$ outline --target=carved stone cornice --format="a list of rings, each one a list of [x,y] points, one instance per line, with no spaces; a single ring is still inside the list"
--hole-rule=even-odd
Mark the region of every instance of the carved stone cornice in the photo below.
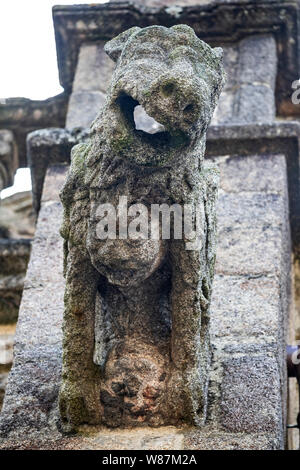
[[[249,35],[266,34],[272,34],[276,37],[278,56],[278,68],[276,94],[276,98],[278,114],[298,114],[300,110],[291,103],[291,82],[299,78],[300,63],[299,58],[299,2],[295,0],[256,0],[224,1],[216,0],[208,5],[199,5],[183,7],[175,7],[147,8],[136,5],[131,2],[118,2],[96,5],[54,6],[53,13],[60,81],[67,92],[71,90],[79,50],[82,43],[110,39],[126,29],[137,25],[141,27],[158,24],[170,27],[175,24],[182,23],[187,24],[192,27],[200,38],[212,45],[217,45],[235,42]]]

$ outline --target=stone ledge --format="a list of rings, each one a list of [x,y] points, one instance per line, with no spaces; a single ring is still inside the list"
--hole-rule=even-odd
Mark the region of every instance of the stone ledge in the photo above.
[[[285,307],[281,303],[283,285],[289,280],[282,264],[282,276],[216,276],[211,307],[213,359],[211,370],[209,398],[209,421],[203,429],[172,428],[117,430],[85,428],[79,436],[66,438],[60,433],[58,424],[57,395],[60,380],[62,323],[64,281],[62,275],[62,241],[58,234],[62,208],[58,200],[58,193],[66,173],[66,167],[60,166],[48,169],[42,205],[22,302],[16,340],[14,365],[10,376],[0,421],[0,448],[83,449],[174,449],[277,449],[283,447],[282,431],[284,419],[282,408],[285,382],[281,335],[284,330]],[[261,378],[264,371],[255,365],[266,361],[271,367],[265,371],[273,371],[268,396],[273,396],[266,416],[261,416],[257,401],[253,402],[250,415],[247,406],[239,407],[243,420],[231,415],[232,411],[231,403],[243,399],[233,386],[225,387],[229,395],[224,394],[224,385],[233,377],[234,385],[243,387],[246,402],[251,389],[256,398],[265,385]],[[248,173],[249,168],[256,172],[250,158],[245,157],[239,170]],[[281,224],[281,238],[288,228],[283,212]],[[253,192],[252,196],[257,200],[260,195],[272,202],[268,193]],[[254,435],[251,422],[257,418],[259,425],[259,433]],[[282,177],[277,174],[281,183],[277,189],[284,195],[286,190]],[[283,157],[279,155],[276,160],[280,168],[286,164]],[[253,364],[243,372],[238,362]],[[289,242],[286,235],[280,253],[285,257],[284,244]],[[275,156],[261,157],[263,162],[274,159]],[[251,378],[246,374],[252,366]],[[271,429],[269,424],[276,421],[276,425]],[[278,369],[274,376],[274,363]],[[231,366],[235,372],[227,373]],[[219,211],[225,210],[221,204]],[[242,428],[237,428],[240,421]],[[253,174],[250,179],[253,185]],[[242,380],[237,379],[239,373]]]
[[[76,437],[60,438],[53,439],[53,436],[46,435],[42,438],[38,439],[34,439],[30,436],[26,436],[22,441],[13,439],[9,439],[5,441],[0,441],[0,449],[7,450],[30,450],[34,449],[41,450],[163,450],[165,451],[176,450],[273,450],[278,449],[279,443],[275,435],[267,437],[262,433],[234,433],[218,431],[208,428],[201,430],[194,428],[159,427],[154,429],[144,428],[117,430],[112,430],[101,427],[87,431],[83,427],[81,435]]]
[[[226,155],[232,155],[233,163],[236,155],[240,157],[238,161],[242,161],[243,156],[263,155],[270,154],[276,155],[281,154],[286,156],[289,188],[290,208],[290,214],[292,221],[292,230],[293,240],[296,244],[300,239],[297,234],[300,229],[300,217],[297,212],[300,202],[299,165],[299,147],[300,125],[299,121],[278,121],[271,124],[259,124],[210,126],[208,130],[206,157],[210,157]],[[77,143],[89,140],[89,129],[76,128],[71,130],[58,128],[56,129],[44,129],[33,132],[27,138],[28,157],[32,175],[33,187],[33,200],[34,208],[38,213],[45,174],[48,166],[52,165],[70,163],[70,149]]]

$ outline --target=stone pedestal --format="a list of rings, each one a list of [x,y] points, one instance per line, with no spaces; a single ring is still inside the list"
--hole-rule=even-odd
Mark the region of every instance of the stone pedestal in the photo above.
[[[281,155],[257,156],[216,158],[221,170],[221,191],[218,208],[219,230],[219,244],[211,310],[213,358],[210,376],[208,422],[202,430],[192,429],[162,428],[158,430],[112,431],[94,428],[83,428],[83,437],[64,438],[57,429],[58,417],[57,396],[60,379],[61,355],[61,328],[63,307],[62,246],[58,231],[62,210],[57,196],[65,176],[62,167],[50,169],[46,180],[42,205],[22,302],[16,339],[14,367],[10,377],[0,422],[1,447],[103,449],[276,449],[284,447],[285,423],[285,380],[284,343],[288,305],[289,271],[290,258],[287,187],[285,158]]]

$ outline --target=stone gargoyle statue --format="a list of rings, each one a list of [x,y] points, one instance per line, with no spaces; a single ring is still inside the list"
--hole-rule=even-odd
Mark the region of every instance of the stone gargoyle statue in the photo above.
[[[90,141],[73,147],[69,173],[61,193],[64,215],[61,233],[64,239],[66,288],[65,299],[62,381],[59,402],[62,425],[65,430],[76,430],[80,424],[103,424],[112,427],[142,425],[177,425],[185,422],[200,426],[205,420],[210,358],[209,335],[209,310],[216,246],[215,206],[218,182],[218,172],[212,163],[204,162],[206,132],[224,82],[221,49],[211,47],[199,39],[191,28],[185,25],[177,25],[170,28],[159,26],[129,29],[107,43],[104,49],[116,64],[105,106],[92,124]],[[104,218],[98,207],[118,206],[125,198],[128,206],[150,208],[154,205],[197,207],[201,229],[192,231],[198,242],[187,250],[187,236],[166,238],[158,237],[128,237],[123,228],[117,237],[98,237],[99,222]],[[135,128],[134,111],[139,104],[160,126],[160,131],[152,134]],[[115,224],[120,228],[119,218]]]

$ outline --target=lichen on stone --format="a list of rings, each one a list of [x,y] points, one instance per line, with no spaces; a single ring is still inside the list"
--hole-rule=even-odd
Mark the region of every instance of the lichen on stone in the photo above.
[[[178,424],[184,422],[200,425],[205,421],[210,357],[209,336],[209,310],[216,246],[215,206],[219,176],[215,167],[204,162],[205,135],[224,82],[221,49],[213,49],[198,38],[192,29],[184,24],[168,28],[157,26],[129,29],[107,43],[105,50],[116,64],[105,106],[92,125],[90,142],[73,148],[71,169],[61,194],[64,210],[64,220],[61,233],[65,240],[65,275],[66,279],[63,354],[63,375],[60,393],[60,412],[65,430],[73,430],[82,423],[118,426]],[[201,244],[198,249],[186,250],[186,239],[155,240],[98,239],[96,235],[98,204],[110,203],[116,208],[121,197],[125,196],[129,205],[140,203],[148,207],[154,204],[193,204],[198,207],[202,218]],[[142,106],[147,114],[163,127],[163,131],[151,134],[135,128],[134,113],[135,106]]]

